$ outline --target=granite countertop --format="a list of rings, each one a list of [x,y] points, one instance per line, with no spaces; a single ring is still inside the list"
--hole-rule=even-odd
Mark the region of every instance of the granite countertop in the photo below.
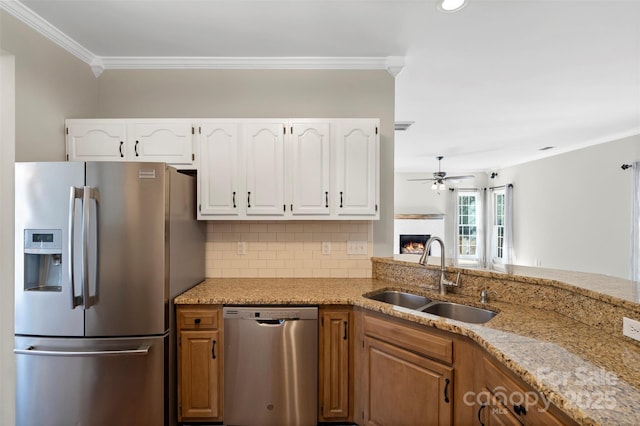
[[[432,327],[467,336],[479,344],[506,366],[580,424],[591,425],[595,424],[610,425],[636,424],[640,416],[640,346],[599,329],[553,311],[502,301],[491,301],[486,307],[499,311],[499,315],[483,325],[464,323],[371,300],[362,295],[388,288],[408,290],[434,299],[447,300],[480,306],[477,296],[453,295],[441,296],[432,290],[379,279],[345,279],[300,278],[262,279],[219,278],[209,279],[174,299],[176,304],[312,304],[340,304],[357,306]]]

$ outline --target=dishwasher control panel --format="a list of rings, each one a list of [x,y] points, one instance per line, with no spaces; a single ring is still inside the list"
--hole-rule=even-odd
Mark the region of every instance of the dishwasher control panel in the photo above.
[[[230,319],[263,320],[289,320],[312,319],[317,319],[317,307],[264,307],[259,306],[255,307],[223,307],[223,319]]]

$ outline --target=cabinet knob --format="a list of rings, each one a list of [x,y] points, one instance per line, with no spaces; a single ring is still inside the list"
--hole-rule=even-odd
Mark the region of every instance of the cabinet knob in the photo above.
[[[201,319],[200,318],[196,318],[194,321],[195,324],[198,325],[201,323]]]

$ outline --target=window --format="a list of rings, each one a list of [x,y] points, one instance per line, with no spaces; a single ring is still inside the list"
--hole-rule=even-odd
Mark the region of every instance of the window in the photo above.
[[[478,193],[474,191],[465,192],[460,191],[458,197],[458,254],[460,258],[476,258],[478,255],[478,204]]]
[[[493,220],[493,240],[492,242],[494,262],[501,262],[504,260],[505,236],[505,194],[504,189],[493,192],[493,213],[494,211]]]

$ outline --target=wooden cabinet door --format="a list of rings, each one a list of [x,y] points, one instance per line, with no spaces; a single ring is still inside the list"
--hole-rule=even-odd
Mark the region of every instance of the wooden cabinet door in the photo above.
[[[351,385],[351,349],[352,329],[351,312],[343,310],[337,311],[327,310],[320,313],[320,362],[319,369],[320,417],[320,421],[346,420],[350,419]]]
[[[330,215],[329,193],[330,189],[330,131],[331,127],[329,123],[294,122],[290,127],[291,135],[289,166],[292,174],[287,179],[291,186],[291,215]]]
[[[180,419],[188,418],[192,419],[211,420],[220,418],[221,412],[220,365],[222,347],[218,330],[189,330],[180,332],[179,365],[180,376],[179,381],[179,395],[180,399],[179,414]]]
[[[200,150],[200,166],[198,172],[199,215],[213,215],[238,216],[241,210],[245,205],[240,185],[241,181],[240,176],[241,172],[239,159],[240,153],[239,124],[233,123],[204,123],[200,128],[199,142]]]
[[[453,399],[453,368],[449,367],[395,346],[370,337],[365,337],[364,382],[365,395],[364,408],[364,420],[366,425],[382,426],[387,425],[452,425]]]
[[[127,127],[125,120],[103,120],[99,121],[81,120],[66,120],[67,161],[125,161],[127,147],[126,140]]]
[[[499,402],[489,390],[485,387],[483,390],[483,395],[487,397],[488,401],[483,401],[483,405],[479,408],[478,419],[481,420],[484,426],[521,426],[522,424],[504,405]]]
[[[243,125],[243,148],[245,152],[246,186],[246,215],[262,215],[281,216],[285,214],[284,193],[284,138],[285,124],[281,123],[251,123]]]
[[[193,135],[194,131],[191,122],[186,120],[158,120],[156,121],[132,122],[129,156],[131,161],[162,162],[174,165],[192,165],[194,160],[193,151]]]
[[[336,164],[337,188],[336,192],[337,214],[343,216],[355,215],[372,216],[378,216],[379,181],[378,160],[379,145],[378,138],[378,126],[376,120],[346,120],[339,123],[338,127],[336,145],[337,149],[336,156]]]

